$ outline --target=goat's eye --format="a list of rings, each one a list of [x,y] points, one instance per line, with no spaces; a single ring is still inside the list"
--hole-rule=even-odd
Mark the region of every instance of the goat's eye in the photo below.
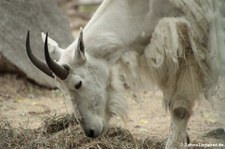
[[[79,83],[74,85],[75,88],[78,89],[81,87],[82,83],[82,81],[79,81]]]

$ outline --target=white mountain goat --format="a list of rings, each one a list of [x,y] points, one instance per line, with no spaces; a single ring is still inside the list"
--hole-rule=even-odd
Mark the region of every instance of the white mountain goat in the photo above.
[[[125,78],[127,82],[131,87],[136,89],[149,83],[153,82],[163,91],[165,107],[170,111],[171,117],[171,126],[168,140],[166,144],[166,149],[182,148],[181,143],[188,143],[187,126],[195,101],[204,96],[209,97],[210,93],[210,89],[217,80],[217,76],[213,68],[211,67],[216,49],[212,50],[214,46],[211,44],[211,39],[214,33],[211,29],[215,20],[213,5],[225,1],[199,0],[112,0],[105,0],[98,9],[86,26],[81,32],[78,39],[73,42],[67,49],[63,49],[59,48],[57,43],[46,35],[45,42],[45,57],[46,63],[35,57],[31,52],[28,33],[26,43],[27,53],[31,61],[42,71],[51,77],[56,79],[64,90],[68,91],[75,109],[79,112],[80,117],[79,121],[85,133],[89,137],[97,137],[103,134],[107,131],[109,119],[114,115],[127,119],[127,104],[123,97],[123,85],[120,78],[121,70],[124,70]],[[53,57],[57,60],[57,62],[51,59],[48,49]]]

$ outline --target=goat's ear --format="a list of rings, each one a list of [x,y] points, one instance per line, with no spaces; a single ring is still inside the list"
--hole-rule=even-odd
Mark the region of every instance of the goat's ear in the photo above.
[[[83,30],[81,27],[80,35],[79,36],[77,49],[83,54],[84,54],[85,50],[83,39]]]
[[[49,37],[48,38],[48,48],[51,55],[53,59],[58,60],[59,60],[63,51],[64,50],[59,47],[57,42]],[[46,34],[42,32],[42,34],[41,34],[43,42],[45,42]]]
[[[82,28],[78,39],[77,46],[75,50],[74,57],[73,61],[75,62],[73,63],[78,63],[82,62],[86,59],[85,56],[85,48],[83,40],[83,31]]]

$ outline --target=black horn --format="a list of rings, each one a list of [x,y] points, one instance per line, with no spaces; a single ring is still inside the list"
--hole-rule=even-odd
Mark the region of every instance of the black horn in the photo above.
[[[39,69],[46,74],[51,77],[54,78],[54,76],[50,69],[48,67],[44,62],[40,60],[36,57],[34,56],[31,50],[30,46],[30,42],[29,31],[28,31],[26,39],[26,48],[27,54],[32,63]]]
[[[48,49],[48,32],[46,35],[44,50],[45,50],[45,59],[48,66],[54,74],[62,80],[64,80],[68,77],[69,73],[69,71],[55,62],[55,61],[51,59]]]

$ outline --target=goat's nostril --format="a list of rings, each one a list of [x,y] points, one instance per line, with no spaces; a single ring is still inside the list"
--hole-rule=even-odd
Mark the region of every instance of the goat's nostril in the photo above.
[[[95,135],[94,134],[94,130],[91,129],[90,132],[90,137],[94,137]]]
[[[95,131],[93,129],[89,129],[87,132],[87,137],[93,138],[97,137],[95,135]]]

